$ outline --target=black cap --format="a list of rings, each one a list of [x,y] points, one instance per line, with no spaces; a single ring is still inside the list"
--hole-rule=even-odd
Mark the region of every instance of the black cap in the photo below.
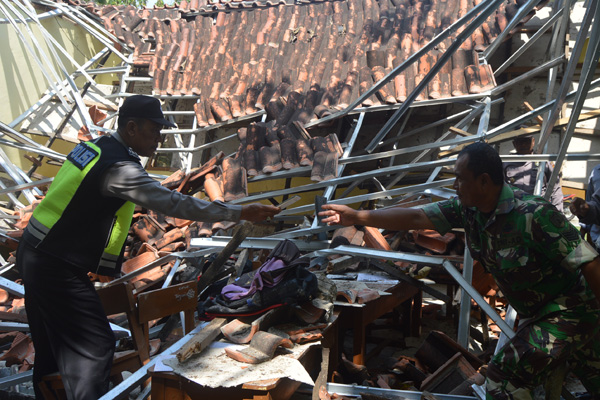
[[[160,101],[157,99],[149,96],[141,95],[134,95],[125,99],[119,110],[119,117],[141,118],[150,120],[163,125],[164,126],[175,128],[175,124],[165,119],[161,107]]]

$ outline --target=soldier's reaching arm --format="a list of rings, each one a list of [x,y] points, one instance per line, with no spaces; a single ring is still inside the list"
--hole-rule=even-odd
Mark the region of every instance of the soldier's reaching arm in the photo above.
[[[420,209],[394,207],[375,210],[355,210],[347,206],[332,204],[327,204],[322,207],[324,211],[320,212],[319,216],[324,218],[321,220],[329,225],[361,225],[393,230],[428,229],[435,229],[433,224],[424,212]]]

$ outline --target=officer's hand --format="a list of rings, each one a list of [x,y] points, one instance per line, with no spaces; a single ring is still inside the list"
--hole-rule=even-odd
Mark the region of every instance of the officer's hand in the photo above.
[[[588,213],[590,208],[586,201],[585,200],[581,198],[575,197],[569,206],[570,211],[574,214],[579,218],[584,218]]]
[[[253,203],[242,206],[241,215],[241,220],[246,220],[252,222],[257,222],[265,220],[279,213],[281,209],[272,205],[266,205],[259,203]]]
[[[323,218],[322,222],[326,223],[329,225],[336,225],[340,224],[345,226],[356,225],[356,217],[357,211],[347,206],[343,205],[330,204],[326,204],[322,206],[323,211],[319,212],[319,216]]]

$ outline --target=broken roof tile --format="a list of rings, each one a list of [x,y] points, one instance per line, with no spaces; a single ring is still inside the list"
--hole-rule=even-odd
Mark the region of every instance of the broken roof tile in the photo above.
[[[290,7],[284,1],[243,2],[212,0],[208,3],[195,1],[184,2],[178,7],[171,7],[136,10],[130,6],[107,6],[97,10],[107,28],[122,40],[126,39],[125,31],[135,34],[127,43],[138,46],[155,37],[154,59],[147,72],[154,77],[156,93],[202,96],[202,100],[213,100],[205,105],[209,124],[268,108],[272,96],[290,95],[278,92],[282,83],[294,83],[286,89],[303,96],[313,87],[320,98],[306,111],[310,112],[319,105],[329,108],[343,108],[451,23],[468,11],[467,2],[411,1],[404,0],[376,2],[366,0],[307,2]],[[512,0],[494,13],[471,36],[420,96],[419,100],[465,95],[493,85],[492,75],[473,74],[473,58],[468,53],[484,50],[506,26],[506,21],[514,15],[519,5]],[[363,105],[401,102],[432,67],[452,40],[448,39],[435,50],[424,56],[417,63],[379,90],[377,96],[364,101]],[[195,10],[213,11],[215,7],[226,6],[228,12],[217,12],[214,25],[211,15],[186,15]],[[292,95],[291,112],[283,112],[284,118],[277,116],[280,126],[301,106]],[[201,121],[205,120],[196,107],[195,111]],[[137,58],[133,64],[143,65]],[[240,6],[242,11],[230,11]]]

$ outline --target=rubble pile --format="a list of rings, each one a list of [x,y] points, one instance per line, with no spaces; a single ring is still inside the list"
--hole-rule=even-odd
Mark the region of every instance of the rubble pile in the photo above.
[[[389,262],[351,256],[332,255],[313,259],[309,270],[319,278],[320,294],[313,299],[290,307],[277,308],[255,316],[230,317],[220,329],[225,341],[248,344],[246,351],[227,350],[228,357],[243,363],[262,363],[280,353],[280,346],[287,348],[304,343],[324,340],[335,321],[332,312],[334,305],[351,304],[366,305],[390,294],[385,291],[398,282],[397,277],[401,275],[418,282],[451,284],[451,279],[441,268],[402,262]],[[414,356],[389,357],[375,368],[357,364],[341,349],[339,363],[333,373],[333,382],[348,383],[384,388],[434,391],[439,393],[468,394],[472,383],[480,383],[482,378],[479,368],[487,361],[458,346],[447,334],[432,330]],[[219,230],[229,234],[234,224],[216,223],[208,228],[196,222],[167,217],[138,207],[131,227],[122,271],[135,296],[160,288],[176,262],[166,255],[190,249],[190,240],[195,237],[210,236]],[[366,227],[348,227],[335,230],[330,246],[353,245],[373,249],[397,250],[444,257],[461,264],[465,238],[459,233],[449,233],[443,236],[431,231],[388,232]],[[224,158],[222,153],[188,174],[178,171],[161,183],[166,187],[191,195],[207,189],[207,180]],[[0,358],[7,366],[16,365],[19,372],[27,371],[34,365],[34,350],[29,335],[16,331],[3,334],[4,353]],[[26,322],[23,298],[0,290],[3,321]],[[264,261],[265,252],[257,252],[253,263],[241,254],[233,254],[223,268],[233,273],[220,280],[234,282],[234,277]],[[151,321],[150,326],[162,328],[160,337],[148,340],[148,355],[152,357],[165,349],[169,343],[181,336],[181,331],[165,331],[167,319]],[[35,205],[18,211],[19,219],[11,223],[13,230],[4,243],[4,250],[12,252],[9,261],[13,262],[18,239]],[[425,319],[431,318],[436,324],[445,319],[452,327],[453,303],[445,298],[447,317],[440,317],[441,306],[423,305],[421,327],[426,325]],[[479,268],[475,269],[474,285],[481,294],[498,301],[492,279]],[[193,280],[206,271],[207,265],[196,264],[174,274],[172,285]],[[389,318],[389,309],[384,315],[369,325],[371,329],[379,324],[391,329],[398,329],[398,321]],[[136,341],[126,335],[119,342],[117,350],[126,353],[136,349]],[[127,316],[121,313],[108,318],[115,324],[131,328]],[[90,275],[99,287],[111,283],[112,278]],[[396,331],[392,342],[403,343],[409,338]],[[488,327],[486,318],[486,336],[497,334],[497,328]],[[360,282],[361,274],[376,276],[375,280]],[[18,271],[13,269],[6,276],[14,276],[18,285]],[[403,349],[398,346],[393,353],[401,353]],[[155,263],[153,269],[144,268]],[[390,268],[396,272],[389,276]]]

